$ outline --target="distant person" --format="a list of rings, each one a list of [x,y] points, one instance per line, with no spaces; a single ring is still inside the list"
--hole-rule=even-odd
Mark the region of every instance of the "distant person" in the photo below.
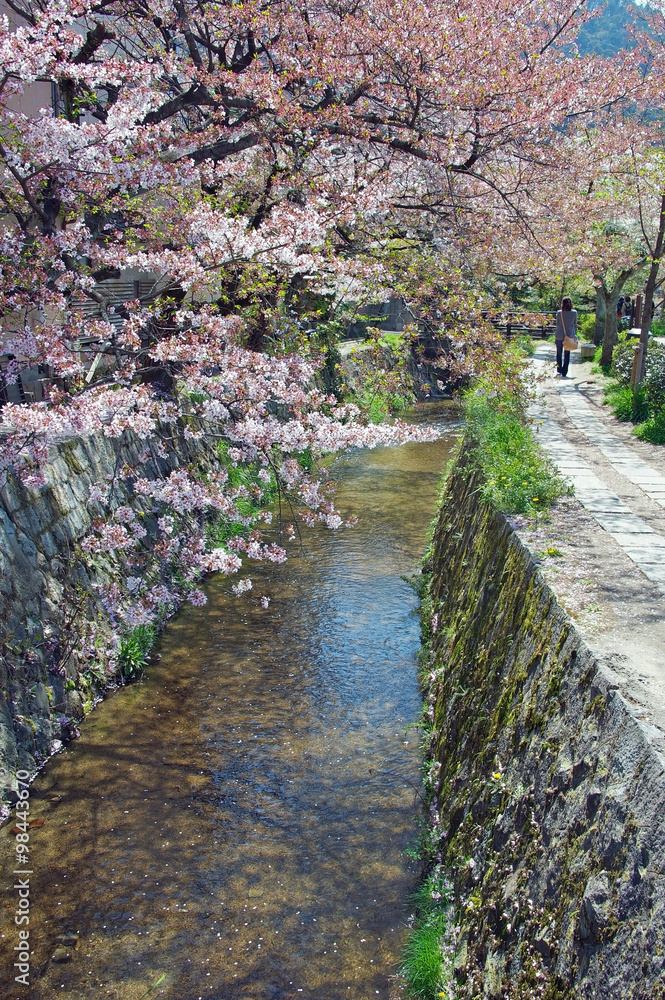
[[[555,334],[556,352],[557,374],[563,378],[567,377],[571,352],[563,349],[564,338],[576,336],[577,312],[572,306],[572,300],[568,297],[564,297],[561,302],[561,307],[556,316],[556,327]]]
[[[633,311],[633,304],[631,300],[630,296],[626,296],[624,303],[624,315],[629,321],[629,323],[632,327]]]
[[[625,301],[623,296],[619,296],[617,303],[617,319],[621,319],[623,315],[624,303]]]

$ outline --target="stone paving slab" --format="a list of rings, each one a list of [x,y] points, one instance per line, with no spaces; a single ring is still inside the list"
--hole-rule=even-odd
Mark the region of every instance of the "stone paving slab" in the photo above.
[[[646,572],[645,567],[652,566],[662,566],[663,552],[647,546],[643,547],[635,545],[625,545],[624,550],[631,560],[636,563]]]
[[[631,514],[630,508],[617,497],[607,496],[594,496],[588,491],[576,489],[575,494],[586,509],[594,513]]]
[[[604,514],[600,522],[602,527],[611,533],[618,532],[618,533],[636,535],[655,534],[654,531],[644,520],[630,512],[628,513],[620,513],[614,514],[610,513]]]
[[[650,581],[656,584],[663,593],[665,593],[665,565],[649,565],[642,564],[638,566],[641,570]]]
[[[661,550],[665,555],[665,537],[654,532],[646,539],[642,537],[636,538],[634,533],[613,532],[613,536],[618,543],[623,548],[627,548],[633,546],[639,546],[640,548],[648,546],[648,550],[652,551],[656,549]]]

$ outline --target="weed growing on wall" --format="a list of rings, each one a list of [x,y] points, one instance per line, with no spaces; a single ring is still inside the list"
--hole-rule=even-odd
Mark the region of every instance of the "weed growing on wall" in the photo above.
[[[425,878],[412,898],[414,910],[411,920],[411,930],[404,949],[402,962],[396,980],[402,983],[410,1000],[432,1000],[439,997],[449,997],[452,982],[455,941],[452,896],[452,887],[446,878],[441,866],[437,866]]]
[[[387,416],[401,412],[414,402],[413,379],[409,369],[410,341],[408,337],[395,334],[382,335],[378,329],[369,327],[364,344],[351,352],[350,357],[354,367],[354,383],[350,397],[361,409],[372,423],[381,423]]]
[[[140,676],[146,666],[148,657],[156,639],[156,629],[151,625],[139,625],[133,629],[130,635],[121,640],[118,656],[118,662],[124,679],[133,680]]]

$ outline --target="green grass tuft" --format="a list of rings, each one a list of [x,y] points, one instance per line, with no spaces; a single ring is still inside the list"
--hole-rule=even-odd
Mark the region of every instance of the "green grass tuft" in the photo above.
[[[636,396],[628,385],[613,383],[604,388],[604,399],[610,406],[615,416],[621,421],[630,421],[638,423],[647,419],[649,415],[649,408],[644,390],[639,390]]]
[[[422,882],[413,897],[416,910],[413,926],[404,948],[399,977],[405,982],[407,995],[412,1000],[432,1000],[446,994],[452,977],[454,949],[454,930],[452,920],[452,889],[438,865]]]
[[[665,444],[665,410],[661,410],[653,416],[641,423],[634,429],[633,434],[641,440],[654,444]]]
[[[481,489],[483,497],[504,513],[521,513],[532,515],[550,506],[570,490],[538,445],[530,428],[517,413],[495,408],[486,398],[470,393],[466,399],[466,413],[469,430],[477,444],[476,458],[483,471],[484,483]]]
[[[442,991],[444,974],[441,941],[447,926],[447,918],[443,915],[439,915],[430,922],[414,927],[405,947],[403,960],[402,971],[410,997],[432,1000]]]

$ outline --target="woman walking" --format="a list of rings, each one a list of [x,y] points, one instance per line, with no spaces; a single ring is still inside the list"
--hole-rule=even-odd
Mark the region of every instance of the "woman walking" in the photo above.
[[[556,329],[555,334],[557,373],[563,378],[567,377],[571,351],[563,349],[564,337],[571,337],[576,336],[577,311],[572,308],[572,300],[568,297],[564,297],[561,302],[561,307],[556,316]]]

